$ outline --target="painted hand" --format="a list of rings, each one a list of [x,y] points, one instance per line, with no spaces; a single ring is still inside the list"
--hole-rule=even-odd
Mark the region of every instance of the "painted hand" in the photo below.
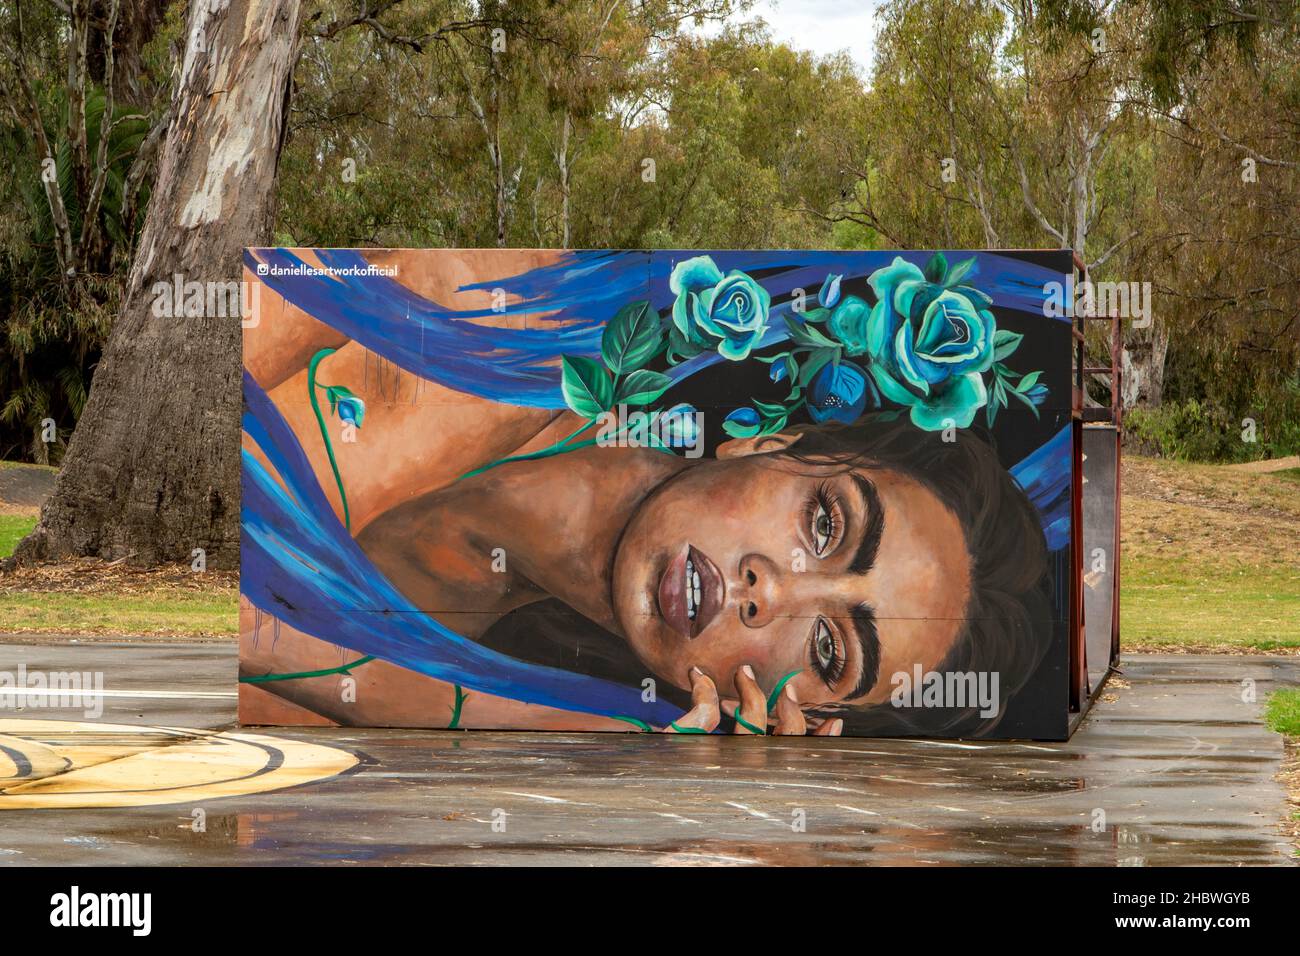
[[[716,729],[724,709],[735,721],[734,734],[743,735],[766,734],[770,723],[776,726],[769,732],[775,735],[803,735],[809,732],[809,725],[792,686],[787,682],[770,713],[766,696],[758,684],[750,667],[746,664],[735,673],[734,682],[740,693],[740,701],[720,701],[715,683],[697,667],[690,672],[692,684],[692,707],[688,712],[664,730],[670,733],[708,733]],[[843,730],[843,721],[837,718],[816,721],[812,735],[838,736]]]

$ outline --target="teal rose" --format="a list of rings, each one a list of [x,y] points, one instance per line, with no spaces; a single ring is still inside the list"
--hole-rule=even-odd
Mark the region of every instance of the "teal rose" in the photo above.
[[[872,273],[867,280],[878,299],[863,322],[855,321],[840,340],[857,344],[871,356],[871,374],[885,397],[910,409],[912,422],[925,430],[940,430],[951,424],[965,429],[989,399],[983,376],[994,361],[995,318],[988,308],[993,301],[973,287],[959,284],[975,263],[972,258],[949,268],[942,254],[936,254],[924,271],[897,256],[891,264]]]
[[[676,353],[695,354],[715,348],[722,357],[731,360],[745,360],[767,330],[771,296],[759,283],[745,273],[735,270],[724,275],[709,256],[697,256],[677,264],[670,275],[670,289],[676,297],[673,307],[673,321],[676,331],[673,344]]]

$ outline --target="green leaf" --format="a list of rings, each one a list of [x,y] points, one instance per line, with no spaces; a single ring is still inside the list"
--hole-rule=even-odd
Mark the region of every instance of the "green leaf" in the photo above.
[[[807,311],[803,315],[805,322],[818,323],[825,322],[831,316],[831,310],[823,307],[817,307]]]
[[[672,379],[661,373],[645,370],[638,370],[632,372],[619,383],[613,404],[646,405],[658,399],[672,384]]]
[[[839,348],[825,348],[813,351],[808,360],[803,366],[800,372],[797,384],[806,387],[820,370],[838,354]]]
[[[1010,394],[1026,405],[1033,413],[1036,419],[1039,417],[1038,409],[1028,397],[1022,394],[1017,389],[1011,389]]]
[[[947,262],[944,256],[939,252],[935,252],[922,271],[927,281],[938,284],[942,284],[948,269]]]
[[[994,355],[995,361],[1000,361],[1010,356],[1018,347],[1023,338],[1022,334],[1015,333],[1009,330],[1000,329],[995,332],[993,339]]]
[[[799,362],[791,355],[787,354],[785,357],[785,366],[787,373],[788,380],[793,384],[797,382],[799,373]]]
[[[801,325],[788,316],[783,316],[790,334],[791,339],[799,345],[812,348],[823,348],[828,347],[837,348],[838,344],[824,335],[813,326]]]
[[[769,435],[779,431],[786,426],[789,417],[783,414],[775,418],[769,419],[764,422],[758,433],[760,435]]]
[[[673,365],[702,353],[706,347],[692,342],[685,338],[676,327],[672,326],[669,332],[668,361]]]
[[[787,414],[786,408],[783,404],[762,402],[757,400],[752,400],[753,407],[765,418],[771,418]]]
[[[587,419],[593,419],[612,405],[613,383],[605,369],[595,361],[579,356],[562,356],[562,390],[566,403],[574,412]]]
[[[641,301],[627,304],[609,321],[602,335],[601,355],[605,365],[616,374],[627,373],[641,368],[656,355],[662,344],[663,338],[658,314],[652,310],[648,301]]]
[[[1013,390],[1018,393],[1022,393],[1032,387],[1038,380],[1041,374],[1041,371],[1035,371],[1024,376]]]
[[[958,284],[971,270],[974,266],[976,261],[975,257],[971,257],[951,267],[943,281],[945,287],[950,288]]]

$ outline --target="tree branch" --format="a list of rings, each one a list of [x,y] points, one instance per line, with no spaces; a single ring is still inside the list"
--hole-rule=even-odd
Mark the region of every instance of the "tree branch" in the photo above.
[[[1069,248],[1069,242],[1061,231],[1052,226],[1033,200],[1029,180],[1022,158],[1016,149],[1015,161],[1017,166],[1024,205],[1041,227],[1057,240],[1061,248]]]
[[[84,260],[89,258],[93,238],[98,239],[100,206],[108,175],[109,161],[109,145],[113,128],[114,95],[113,72],[114,63],[113,42],[119,14],[120,0],[111,0],[105,37],[104,94],[103,110],[100,118],[94,178],[83,214],[79,246]]]
[[[1139,234],[1136,229],[1124,238],[1116,242],[1099,257],[1091,263],[1087,265],[1087,272],[1091,275],[1093,271],[1101,267],[1111,256],[1116,251],[1123,245],[1130,241]]]
[[[4,45],[5,54],[13,65],[22,96],[14,97],[0,76],[0,84],[5,86],[6,97],[16,113],[22,108],[22,115],[32,131],[43,159],[43,167],[40,173],[56,236],[55,248],[61,279],[65,283],[75,273],[74,256],[70,224],[57,179],[57,173],[51,175],[54,156],[36,98],[27,76],[22,53],[22,27],[16,32],[19,45],[16,50]]]

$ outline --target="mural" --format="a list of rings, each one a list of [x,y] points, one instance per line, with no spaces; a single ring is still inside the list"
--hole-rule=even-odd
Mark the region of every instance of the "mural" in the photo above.
[[[240,720],[247,724],[333,723],[347,725],[710,733],[1066,737],[1071,461],[1069,319],[1050,308],[1072,269],[1069,252],[979,252],[412,250],[250,249],[245,256],[253,307],[244,324]]]

